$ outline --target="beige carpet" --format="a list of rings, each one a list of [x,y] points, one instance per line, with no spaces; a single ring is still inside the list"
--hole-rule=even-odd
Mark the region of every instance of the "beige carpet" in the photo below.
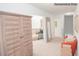
[[[33,41],[33,55],[36,56],[60,56],[61,54],[61,47],[60,49],[62,40],[60,39],[51,39],[53,40],[47,43],[43,40],[39,40]]]

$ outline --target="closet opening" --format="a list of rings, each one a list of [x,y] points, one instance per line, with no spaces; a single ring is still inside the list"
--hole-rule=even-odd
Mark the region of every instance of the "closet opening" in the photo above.
[[[42,18],[44,17],[40,16],[32,16],[32,40],[34,41],[43,40],[44,36],[43,38],[43,25]]]

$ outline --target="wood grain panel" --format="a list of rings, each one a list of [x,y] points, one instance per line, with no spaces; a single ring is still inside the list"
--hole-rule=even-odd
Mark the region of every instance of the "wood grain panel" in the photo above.
[[[3,29],[5,30],[3,32],[4,32],[4,36],[3,37],[4,37],[4,43],[5,43],[5,53],[6,53],[6,55],[15,55],[15,50],[18,47],[18,45],[20,46],[21,43],[20,43],[20,39],[19,39],[19,29],[20,29],[19,23],[21,22],[18,20],[19,18],[15,16],[10,16],[10,15],[2,15],[3,16]],[[17,41],[16,40],[17,40]],[[18,43],[18,44],[17,44]],[[19,49],[20,50],[20,49]],[[11,51],[12,51],[12,52]],[[20,51],[19,52],[20,52]]]
[[[3,25],[2,29],[3,27],[2,33],[3,37],[2,35],[3,38],[1,39],[3,44],[4,44],[3,47],[4,51],[3,55],[10,56],[28,56],[32,55],[33,50],[32,47],[32,32],[31,21],[31,17],[27,16],[14,14],[10,13],[1,12],[0,14],[1,18],[0,20],[2,20],[2,25]],[[1,55],[1,51],[0,53]]]

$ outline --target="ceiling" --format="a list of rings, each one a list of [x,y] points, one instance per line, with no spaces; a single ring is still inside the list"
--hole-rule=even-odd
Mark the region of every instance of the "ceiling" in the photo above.
[[[55,3],[29,3],[32,5],[38,8],[43,10],[44,11],[48,12],[52,14],[60,14],[70,12],[74,12],[76,8],[76,6],[72,5],[69,6],[67,5],[68,6],[64,5],[59,6],[61,5],[57,6],[53,4]]]

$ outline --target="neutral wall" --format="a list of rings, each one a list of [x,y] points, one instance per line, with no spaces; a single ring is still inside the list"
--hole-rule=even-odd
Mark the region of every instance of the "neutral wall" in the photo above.
[[[41,29],[41,23],[42,17],[40,16],[33,16],[32,19],[32,29]]]
[[[46,18],[44,18],[42,19],[43,25],[43,31],[44,41],[47,42],[48,41],[47,30],[47,26],[46,22],[47,24]]]
[[[79,57],[79,33],[75,33],[75,34],[77,37],[78,43],[77,47],[78,53],[77,51]],[[78,15],[79,17],[79,3],[76,9],[75,14],[76,15]],[[74,20],[76,20],[75,18]]]
[[[50,20],[51,22],[51,33],[53,39],[55,36],[55,31],[54,20],[53,16],[49,18],[52,20]]]
[[[58,15],[52,16],[51,21],[51,27],[52,33],[52,37],[63,37],[63,31],[64,27],[63,29],[64,21],[64,14],[60,15]],[[57,21],[57,27],[55,27],[54,21]]]
[[[28,15],[35,15],[46,16],[50,16],[51,14],[42,10],[39,9],[33,6],[28,3],[0,3],[0,11],[5,11],[10,12],[23,14]]]

